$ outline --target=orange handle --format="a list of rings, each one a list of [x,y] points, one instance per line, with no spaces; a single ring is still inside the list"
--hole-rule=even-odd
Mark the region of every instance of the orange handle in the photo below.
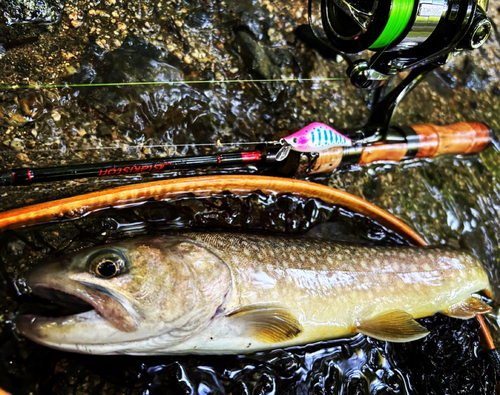
[[[383,160],[388,161],[401,161],[406,155],[408,151],[407,143],[386,144],[382,143],[377,143],[369,146],[363,147],[360,158],[358,162],[359,165],[363,165]]]
[[[390,144],[381,142],[362,147],[357,164],[364,165],[379,161],[400,161],[406,158],[432,158],[440,155],[449,154],[459,155],[477,153],[486,148],[491,140],[490,130],[486,125],[476,122],[461,122],[446,126],[438,126],[429,124],[411,125],[405,129],[412,129],[415,134],[410,133],[414,137],[406,136],[410,143],[404,142]],[[295,176],[303,176],[332,171],[341,163],[343,156],[343,148],[337,147],[322,152],[312,161],[302,156]]]
[[[416,157],[434,157],[446,154],[469,154],[479,152],[486,148],[490,141],[490,131],[486,125],[476,122],[460,122],[446,126],[437,126],[429,124],[415,125],[410,126],[418,135],[420,144]]]

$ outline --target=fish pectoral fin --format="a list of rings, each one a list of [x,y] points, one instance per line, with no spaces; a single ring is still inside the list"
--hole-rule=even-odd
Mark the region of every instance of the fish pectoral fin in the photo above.
[[[474,297],[471,297],[463,301],[455,304],[451,306],[447,309],[441,312],[441,313],[450,317],[467,320],[466,319],[474,318],[477,314],[481,314],[489,312],[492,308],[487,304],[480,300]]]
[[[233,311],[226,315],[226,317],[236,318],[244,320],[244,329],[247,334],[255,338],[259,341],[266,343],[282,342],[293,339],[301,333],[303,329],[297,318],[290,313],[287,309],[273,306],[252,305],[248,306],[244,306]]]
[[[409,314],[403,311],[392,311],[362,322],[356,328],[358,332],[377,339],[392,342],[406,342],[421,339],[430,333],[426,328],[421,325]]]

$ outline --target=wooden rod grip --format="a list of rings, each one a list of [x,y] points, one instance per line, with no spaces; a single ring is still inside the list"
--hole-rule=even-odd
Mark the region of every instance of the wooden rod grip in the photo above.
[[[409,126],[417,133],[419,140],[419,148],[415,157],[434,157],[446,154],[469,154],[479,152],[486,148],[490,141],[490,131],[486,125],[476,122],[460,122],[451,125],[443,126],[438,126],[430,124],[414,125]]]
[[[359,165],[364,165],[378,161],[401,161],[405,156],[408,150],[406,143],[387,144],[383,143],[377,143],[369,146],[363,147],[362,152],[360,158],[358,162]]]
[[[364,165],[380,161],[398,161],[411,158],[431,158],[441,155],[449,154],[460,155],[471,154],[479,152],[486,148],[491,140],[491,132],[486,125],[476,122],[461,122],[446,126],[438,126],[430,124],[412,125],[400,129],[405,132],[406,142],[399,142],[391,143],[381,142],[362,147],[358,152],[359,157],[350,161],[360,165]],[[342,147],[334,147],[319,153],[313,161],[302,153],[295,176],[303,176],[332,171],[343,161],[345,153]]]

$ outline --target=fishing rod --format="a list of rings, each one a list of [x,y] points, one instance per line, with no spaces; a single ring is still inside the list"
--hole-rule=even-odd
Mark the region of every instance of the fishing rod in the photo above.
[[[380,161],[398,161],[416,158],[432,158],[446,154],[461,155],[478,153],[485,149],[492,141],[493,133],[486,125],[476,122],[461,122],[447,126],[437,126],[429,124],[390,127],[383,141],[366,144],[361,136],[363,128],[358,129],[351,138],[328,126],[320,123],[314,123],[291,135],[284,131],[275,136],[276,140],[257,143],[263,147],[257,150],[222,153],[210,155],[135,160],[40,168],[23,168],[0,171],[0,186],[19,185],[93,177],[101,177],[153,173],[177,169],[200,168],[211,166],[243,165],[252,163],[273,166],[282,174],[302,177],[325,172],[330,172],[342,165],[364,165]],[[294,143],[294,139],[301,141],[310,139],[310,146]]]
[[[162,158],[43,168],[23,168],[0,171],[0,186],[19,185],[93,177],[117,176],[130,174],[149,173],[178,169],[248,164],[252,163],[274,167],[279,173],[290,176],[301,177],[332,171],[341,166],[356,164],[364,165],[380,161],[399,161],[409,159],[433,158],[445,154],[462,155],[478,153],[485,149],[496,138],[494,132],[483,123],[475,122],[462,122],[446,126],[438,126],[430,124],[398,126],[391,125],[391,120],[398,105],[415,86],[430,72],[435,69],[436,64],[430,63],[412,70],[402,82],[386,95],[382,96],[384,87],[378,88],[378,100],[372,104],[372,111],[367,123],[361,127],[345,129],[336,129],[320,123],[313,123],[292,134],[288,131],[279,131],[272,141],[240,143],[244,145],[254,144],[261,147],[255,150],[199,156]],[[192,144],[187,146],[209,146],[220,147],[234,144],[232,143],[214,143]]]
[[[342,165],[364,165],[380,161],[398,161],[416,158],[433,158],[444,154],[462,155],[478,153],[485,149],[495,138],[495,133],[484,124],[477,122],[462,122],[446,126],[438,126],[430,124],[398,126],[390,125],[391,120],[398,105],[415,86],[430,72],[435,69],[436,65],[431,63],[416,68],[395,88],[372,105],[372,111],[367,123],[361,127],[346,129],[335,129],[327,125],[315,122],[292,134],[286,130],[278,132],[272,141],[240,143],[244,145],[254,144],[263,148],[255,150],[199,156],[162,158],[56,167],[36,168],[23,168],[0,171],[0,186],[19,185],[93,177],[117,176],[130,174],[149,173],[178,169],[247,164],[253,163],[274,166],[279,173],[290,176],[302,177],[325,172],[330,172]],[[234,143],[214,143],[192,144],[187,146],[211,146],[218,147]]]

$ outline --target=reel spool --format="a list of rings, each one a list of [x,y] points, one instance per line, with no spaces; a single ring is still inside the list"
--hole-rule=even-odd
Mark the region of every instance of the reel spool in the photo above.
[[[474,49],[480,47],[488,38],[492,30],[492,25],[486,15],[489,0],[309,0],[309,23],[316,37],[332,49],[348,54],[368,50],[375,52],[370,61],[360,60],[352,63],[347,72],[353,84],[360,88],[370,89],[378,87],[397,72],[410,69],[430,63],[444,64],[450,53],[464,49]]]

